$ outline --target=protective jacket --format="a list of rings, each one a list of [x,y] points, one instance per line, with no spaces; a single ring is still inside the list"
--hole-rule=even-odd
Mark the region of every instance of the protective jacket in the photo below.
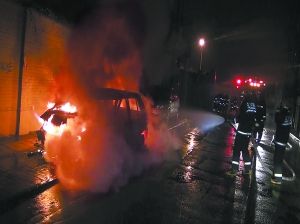
[[[292,118],[289,110],[285,107],[280,107],[280,108],[276,110],[275,117],[276,127],[276,131],[274,141],[275,144],[277,144],[285,146],[286,143],[288,142],[290,130],[292,126]]]
[[[236,172],[239,168],[240,152],[242,152],[244,163],[244,172],[248,174],[251,168],[251,158],[249,153],[248,148],[249,143],[255,121],[256,109],[255,103],[251,98],[247,96],[242,102],[237,120],[239,124],[237,131],[233,148],[232,165],[232,169]]]
[[[256,120],[256,106],[254,101],[250,99],[244,99],[244,100],[241,105],[240,108],[239,114],[237,118],[237,121],[239,124],[237,132],[243,135],[251,135],[254,124]]]

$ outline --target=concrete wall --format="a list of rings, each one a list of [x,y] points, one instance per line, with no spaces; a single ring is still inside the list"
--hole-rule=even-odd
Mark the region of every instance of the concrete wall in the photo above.
[[[0,1],[0,69],[0,136],[7,135],[11,135],[15,133],[16,121],[17,100],[18,80],[18,69],[20,46],[21,14],[21,8],[6,2]]]
[[[69,28],[59,23],[54,20],[44,16],[32,9],[27,9],[27,19],[25,37],[24,62],[23,73],[21,107],[20,134],[25,134],[31,131],[37,130],[40,126],[35,117],[34,113],[39,114],[45,110],[48,101],[51,100],[51,94],[53,87],[53,75],[59,74],[61,66],[63,62],[65,43],[69,33]],[[0,136],[6,136],[15,134],[16,127],[18,82],[19,60],[21,41],[21,27],[23,15],[21,6],[12,4],[2,0],[0,0],[0,90]]]
[[[25,58],[23,80],[22,103],[21,121],[20,128],[20,133],[24,134],[37,129],[40,125],[34,115],[35,112],[39,114],[43,112],[48,101],[51,100],[53,87],[53,77],[55,74],[59,74],[61,66],[63,62],[65,43],[68,33],[68,29],[62,25],[57,23],[50,19],[43,16],[32,10],[28,10],[28,16],[25,43]]]

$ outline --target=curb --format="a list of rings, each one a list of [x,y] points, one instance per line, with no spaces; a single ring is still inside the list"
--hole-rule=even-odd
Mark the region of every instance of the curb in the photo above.
[[[47,181],[33,186],[23,191],[19,192],[12,196],[4,200],[0,201],[0,215],[1,215],[12,209],[14,207],[18,205],[25,200],[35,196],[45,191],[55,185],[59,183],[58,179],[54,178],[56,179],[51,179]]]

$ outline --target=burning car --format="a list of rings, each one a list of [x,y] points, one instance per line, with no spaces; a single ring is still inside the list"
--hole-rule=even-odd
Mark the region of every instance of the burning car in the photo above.
[[[105,108],[107,117],[111,126],[118,134],[122,135],[131,148],[138,149],[143,148],[145,139],[147,135],[147,125],[145,107],[141,96],[139,93],[109,88],[102,88],[96,90],[93,94],[95,100],[99,107]],[[39,121],[42,123],[42,127],[36,132],[38,141],[40,142],[38,152],[42,152],[47,132],[54,135],[61,135],[69,119],[72,119],[78,116],[77,108],[69,103],[48,103],[48,109],[43,114],[38,117]]]
[[[63,131],[68,119],[73,118],[77,116],[77,108],[69,103],[57,103],[49,102],[47,106],[48,109],[41,115],[37,117],[39,121],[42,125],[40,129],[36,131],[37,139],[39,143],[34,144],[38,148],[37,150],[33,152],[29,152],[29,156],[33,155],[37,153],[43,153],[45,140],[46,138],[46,133],[49,132],[52,134],[57,135],[61,135]]]
[[[145,107],[141,96],[138,92],[133,92],[108,88],[101,88],[103,89],[98,89],[94,95],[97,101],[108,109],[114,119],[110,121],[115,130],[123,135],[126,141],[132,148],[139,149],[144,146],[145,139],[147,136],[147,123]]]

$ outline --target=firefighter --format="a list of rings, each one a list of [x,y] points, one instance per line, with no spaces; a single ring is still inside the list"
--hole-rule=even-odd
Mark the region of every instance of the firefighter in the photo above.
[[[271,182],[275,184],[281,184],[282,182],[282,164],[286,147],[287,142],[288,142],[290,130],[292,126],[292,119],[291,114],[289,108],[285,105],[281,104],[279,108],[276,110],[275,117],[276,129],[275,136],[273,142],[275,146],[274,159],[274,165],[272,179],[271,177]]]
[[[258,92],[256,102],[256,121],[253,135],[257,143],[259,143],[261,140],[265,123],[266,117],[266,104],[265,99],[261,92]]]
[[[237,123],[239,123],[236,133],[235,141],[233,147],[232,166],[231,170],[227,172],[228,175],[233,176],[237,174],[239,168],[240,152],[242,152],[243,159],[244,163],[244,174],[250,174],[251,168],[251,159],[248,148],[251,136],[253,131],[253,127],[255,123],[256,111],[255,99],[253,93],[247,93],[244,97],[239,110],[239,114],[237,118]]]

